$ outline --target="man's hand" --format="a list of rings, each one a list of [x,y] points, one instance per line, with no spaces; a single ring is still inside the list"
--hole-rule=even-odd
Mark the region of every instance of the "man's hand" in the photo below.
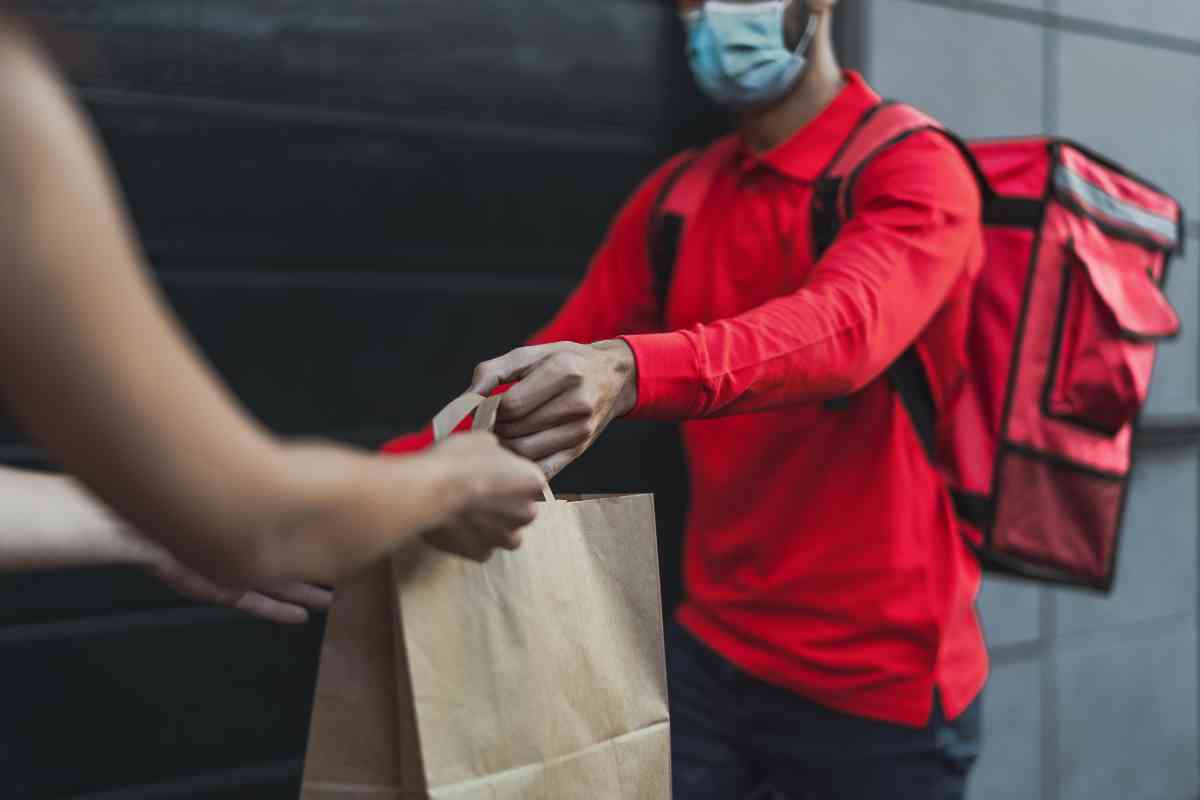
[[[501,357],[478,365],[470,390],[487,396],[501,383],[518,382],[502,398],[495,431],[506,447],[538,464],[547,478],[551,478],[584,453],[614,418],[628,414],[636,404],[637,390],[636,364],[632,351],[624,341],[614,340],[587,345],[559,343],[520,348]]]

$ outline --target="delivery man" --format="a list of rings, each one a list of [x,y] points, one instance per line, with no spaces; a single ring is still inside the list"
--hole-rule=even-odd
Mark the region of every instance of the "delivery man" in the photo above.
[[[858,179],[851,216],[824,255],[814,259],[810,213],[815,181],[879,97],[858,74],[840,69],[830,35],[837,0],[693,1],[682,6],[692,70],[702,89],[738,114],[737,146],[728,149],[693,220],[663,307],[658,298],[647,247],[653,206],[681,159],[674,159],[646,180],[619,213],[582,284],[533,344],[478,366],[472,388],[485,393],[510,380],[497,431],[506,445],[553,475],[581,454],[616,416],[681,421],[694,491],[685,540],[685,597],[668,637],[676,800],[770,797],[880,800],[961,798],[979,746],[979,696],[987,675],[987,655],[974,605],[981,568],[960,538],[950,500],[896,392],[881,375],[920,336],[925,344],[936,398],[962,368],[966,321],[962,310],[982,263],[981,198],[968,166],[951,143],[932,131],[911,136],[876,157]]]

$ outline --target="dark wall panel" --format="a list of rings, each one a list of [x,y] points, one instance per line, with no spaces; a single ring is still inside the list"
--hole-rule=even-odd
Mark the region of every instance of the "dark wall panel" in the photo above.
[[[139,570],[120,568],[65,571],[48,575],[40,573],[0,575],[0,636],[12,641],[25,637],[24,631],[28,626],[73,621],[139,612],[149,609],[172,610],[190,607],[187,602]],[[3,715],[0,715],[0,731],[7,732]]]
[[[128,630],[100,626],[95,630],[45,630],[40,637],[16,642],[0,632],[0,656],[5,679],[0,688],[4,738],[0,753],[4,797],[65,797],[108,788],[162,782],[180,777],[259,763],[295,759],[303,748],[321,626],[287,628],[230,618],[217,625],[207,621],[145,629],[132,619]],[[25,632],[38,637],[37,627]]]
[[[441,0],[346,0],[333,4],[319,0],[43,0],[39,4],[63,25],[92,33],[101,55],[79,77],[83,82],[125,91],[218,98],[259,106],[283,106],[364,111],[415,118],[454,117],[473,127],[502,122],[541,132],[571,128],[609,131],[618,137],[661,137],[668,111],[663,102],[662,41],[673,24],[665,3],[608,0],[602,3],[562,3],[555,0],[508,0],[502,3],[448,2]]]
[[[117,164],[146,246],[157,267],[167,269],[183,264],[337,268],[367,264],[396,271],[439,269],[575,273],[607,227],[611,213],[654,163],[652,149],[581,136],[540,141],[487,134],[477,129],[423,130],[386,120],[326,122],[233,113],[203,105],[173,107],[146,102],[118,103],[93,98],[90,104]]]
[[[191,333],[247,406],[282,434],[327,436],[368,445],[421,423],[467,383],[473,363],[517,343],[544,320],[578,277],[620,201],[661,157],[712,130],[715,118],[688,83],[671,0],[639,2],[376,0],[43,0],[39,6],[97,55],[71,73],[112,157],[154,266]],[[322,624],[283,630],[249,621],[230,611],[192,607],[134,570],[95,570],[0,578],[0,797],[276,798],[295,796]],[[557,483],[563,491],[655,491],[667,601],[679,596],[677,565],[683,494],[677,438],[670,428],[620,423]],[[1,426],[0,449],[26,463],[40,460],[10,426]]]
[[[173,302],[204,349],[213,356],[227,381],[255,413],[280,432],[299,435],[320,431],[373,444],[386,434],[418,427],[467,386],[475,363],[519,343],[550,315],[561,294],[553,289],[563,281],[550,281],[550,290],[539,290],[528,281],[507,281],[486,275],[457,287],[438,274],[411,276],[411,285],[399,289],[388,277],[326,275],[332,280],[306,283],[298,279],[281,283],[269,272],[261,285],[250,282],[263,273],[251,274],[239,285],[236,273],[223,273],[219,282],[168,275],[165,279]]]

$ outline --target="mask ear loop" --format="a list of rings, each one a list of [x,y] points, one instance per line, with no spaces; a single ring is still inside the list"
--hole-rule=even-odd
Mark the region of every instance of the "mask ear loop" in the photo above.
[[[798,55],[804,55],[813,42],[818,24],[818,16],[810,11],[806,28],[797,47],[793,50],[793,54]],[[789,0],[782,9],[781,14],[786,13],[786,11],[795,0]]]

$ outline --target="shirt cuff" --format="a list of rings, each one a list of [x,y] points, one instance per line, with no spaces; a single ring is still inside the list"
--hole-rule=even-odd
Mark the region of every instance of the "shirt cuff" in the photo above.
[[[700,397],[700,378],[694,346],[686,334],[677,332],[646,334],[620,337],[632,350],[637,368],[637,402],[628,417],[671,421],[681,421],[697,416]]]

